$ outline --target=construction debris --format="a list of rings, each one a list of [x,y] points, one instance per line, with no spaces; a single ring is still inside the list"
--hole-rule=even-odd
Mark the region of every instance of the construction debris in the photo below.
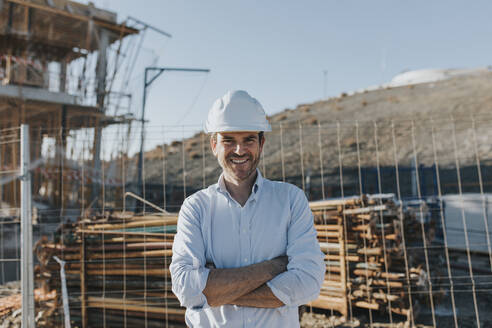
[[[21,315],[20,317],[21,299],[21,289],[20,282],[14,281],[15,282],[10,282],[4,285],[0,286],[0,327],[5,328],[13,326],[18,323],[18,327],[20,327],[20,323]]]
[[[0,328],[8,328],[12,327],[19,328],[21,327],[21,315],[22,311],[21,306],[21,286],[19,281],[13,281],[0,286]],[[35,289],[34,294],[36,303],[36,307],[44,307],[55,298],[56,290],[46,294],[42,289]],[[40,311],[36,318],[36,322],[38,325],[43,322],[47,316],[43,311]]]

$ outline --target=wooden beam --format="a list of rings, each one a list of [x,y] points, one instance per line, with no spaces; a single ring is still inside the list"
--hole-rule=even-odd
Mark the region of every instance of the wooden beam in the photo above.
[[[46,114],[46,115],[50,115],[49,110],[47,113],[46,109],[42,108],[30,107],[29,108],[27,112],[24,117],[27,123],[28,121],[28,120],[39,115]]]
[[[172,225],[176,225],[178,220],[177,216],[175,217],[164,217],[156,219],[150,220],[145,220],[119,224],[96,224],[92,226],[88,226],[87,229],[102,230],[114,230],[131,228],[146,227],[156,227]]]
[[[6,103],[2,104],[3,106],[0,107],[0,114],[1,114],[6,110],[10,109],[12,107],[8,104],[4,104]]]
[[[342,282],[344,304],[343,305],[342,313],[346,318],[348,314],[347,289],[348,280],[347,277],[347,265],[345,257],[347,255],[345,247],[346,241],[346,237],[344,234],[344,229],[343,225],[339,225],[339,240],[340,246],[339,254],[340,258],[339,262],[340,266],[340,278]]]
[[[108,253],[94,252],[85,257],[87,260],[104,259],[102,260],[109,259],[132,258],[138,258],[146,256],[147,257],[172,257],[172,250],[161,250],[157,250],[143,251],[127,252],[124,254],[121,252],[114,252]],[[63,254],[62,258],[67,261],[72,260],[79,260],[81,256],[78,254]]]
[[[63,10],[58,9],[23,0],[6,0],[12,4],[16,4],[32,8],[49,12],[54,14],[63,16],[77,20],[84,21],[90,21],[91,17],[75,14],[70,13]],[[122,29],[124,33],[131,34],[135,34],[139,32],[138,30],[125,26],[121,24],[114,23],[114,24],[100,20],[94,18],[95,24],[99,26],[117,33],[121,32]]]
[[[145,276],[168,277],[170,277],[170,273],[169,269],[124,269],[126,270],[120,269],[99,269],[97,270],[91,269],[86,270],[86,275],[95,275],[99,276],[112,275],[122,275]],[[77,270],[66,270],[67,274],[81,274],[81,271]]]
[[[343,314],[345,310],[345,305],[346,301],[342,298],[328,296],[324,295],[320,295],[317,299],[307,304],[309,306],[325,309],[331,309],[336,310]]]
[[[83,232],[87,234],[92,234],[99,235],[103,234],[114,235],[120,235],[141,236],[162,237],[168,237],[173,238],[174,234],[168,233],[162,233],[142,232],[136,232],[116,231],[102,231],[104,230],[97,231],[85,229],[86,230],[81,230],[77,232]]]
[[[102,297],[89,297],[88,299],[90,307],[95,307],[109,309],[126,310],[130,311],[158,313],[165,314],[175,314],[184,315],[186,309],[178,308],[180,309],[167,308],[167,309],[161,306],[148,306],[141,305],[143,302]]]

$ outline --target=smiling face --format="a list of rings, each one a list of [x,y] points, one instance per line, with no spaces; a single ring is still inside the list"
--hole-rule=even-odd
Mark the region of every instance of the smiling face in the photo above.
[[[255,177],[256,168],[259,161],[264,142],[264,137],[260,138],[258,132],[222,132],[211,138],[211,147],[214,154],[217,158],[219,163],[223,170],[225,179],[231,182],[242,182]]]

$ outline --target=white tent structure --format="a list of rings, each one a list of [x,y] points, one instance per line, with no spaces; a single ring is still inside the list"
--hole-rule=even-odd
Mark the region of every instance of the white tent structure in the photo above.
[[[425,83],[429,83],[448,79],[459,76],[478,74],[484,73],[492,71],[491,67],[467,69],[424,69],[411,71],[407,71],[399,74],[394,77],[387,86],[394,87],[417,84]]]

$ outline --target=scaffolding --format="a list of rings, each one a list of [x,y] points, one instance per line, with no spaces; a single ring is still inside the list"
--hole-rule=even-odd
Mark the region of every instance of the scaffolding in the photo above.
[[[73,1],[59,0],[48,1],[38,0],[25,1],[15,0],[0,1],[0,129],[6,129],[28,123],[31,129],[31,160],[38,165],[33,177],[33,193],[57,207],[63,207],[65,190],[63,180],[67,172],[63,170],[69,156],[66,152],[68,139],[75,136],[78,130],[90,129],[94,139],[88,150],[92,155],[92,166],[97,170],[100,166],[100,136],[104,127],[114,124],[128,123],[132,116],[128,113],[121,113],[121,103],[131,96],[116,90],[115,79],[118,72],[123,70],[122,59],[129,48],[123,45],[125,38],[139,34],[139,30],[124,23],[117,23],[115,13],[97,8],[92,4],[85,5]],[[19,189],[16,181],[0,186],[3,201],[18,208]],[[0,147],[2,164],[6,165],[20,150],[15,147]],[[42,152],[47,150],[47,143],[52,151],[52,157],[49,163],[40,163]],[[49,174],[51,180],[44,184],[40,182],[43,174]]]

